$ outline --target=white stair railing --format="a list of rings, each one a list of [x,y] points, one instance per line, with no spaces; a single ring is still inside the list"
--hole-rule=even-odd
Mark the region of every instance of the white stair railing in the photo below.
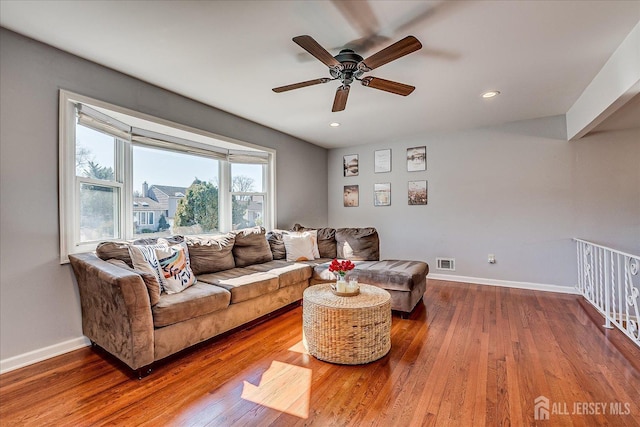
[[[636,345],[640,346],[640,332],[639,328],[640,316],[640,290],[640,256],[632,255],[580,239],[574,239],[577,243],[578,281],[578,288],[581,293],[605,318],[605,328],[616,327],[631,339]]]

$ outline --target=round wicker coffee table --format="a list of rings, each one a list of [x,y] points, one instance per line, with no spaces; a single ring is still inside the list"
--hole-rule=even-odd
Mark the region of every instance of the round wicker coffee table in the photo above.
[[[386,290],[370,285],[360,284],[360,295],[347,297],[337,296],[332,293],[330,283],[308,287],[303,293],[303,342],[309,353],[318,359],[332,363],[345,364],[365,364],[379,359],[387,354],[391,347],[390,331],[391,327],[391,296]]]

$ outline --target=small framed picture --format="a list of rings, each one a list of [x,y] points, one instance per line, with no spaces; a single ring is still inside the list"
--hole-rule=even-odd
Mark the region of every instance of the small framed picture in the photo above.
[[[413,147],[407,149],[407,171],[411,172],[414,171],[422,171],[426,170],[426,162],[427,158],[426,153],[426,146],[419,147]]]
[[[408,181],[408,205],[427,205],[428,195],[428,184],[426,180],[421,180],[417,181]]]
[[[357,153],[352,155],[347,155],[343,156],[344,177],[357,176],[359,168],[358,157]]]
[[[391,183],[374,183],[374,206],[390,206],[391,202]]]
[[[359,185],[348,185],[344,187],[344,191],[343,195],[344,207],[359,207]]]
[[[391,172],[391,149],[383,149],[381,150],[376,150],[374,153],[374,173],[382,173]]]

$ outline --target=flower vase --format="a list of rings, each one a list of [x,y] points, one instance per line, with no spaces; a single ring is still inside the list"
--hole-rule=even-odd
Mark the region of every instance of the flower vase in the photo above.
[[[347,283],[345,279],[345,275],[338,275],[336,283],[336,291],[340,293],[344,293],[347,292]]]

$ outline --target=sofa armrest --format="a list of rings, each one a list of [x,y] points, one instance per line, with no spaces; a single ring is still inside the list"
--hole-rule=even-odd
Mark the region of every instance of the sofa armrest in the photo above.
[[[91,253],[69,256],[79,289],[82,313],[83,333],[92,341],[125,363],[134,370],[151,364],[154,360],[154,333],[152,313],[148,292],[142,277],[134,272],[123,269],[100,259]]]

